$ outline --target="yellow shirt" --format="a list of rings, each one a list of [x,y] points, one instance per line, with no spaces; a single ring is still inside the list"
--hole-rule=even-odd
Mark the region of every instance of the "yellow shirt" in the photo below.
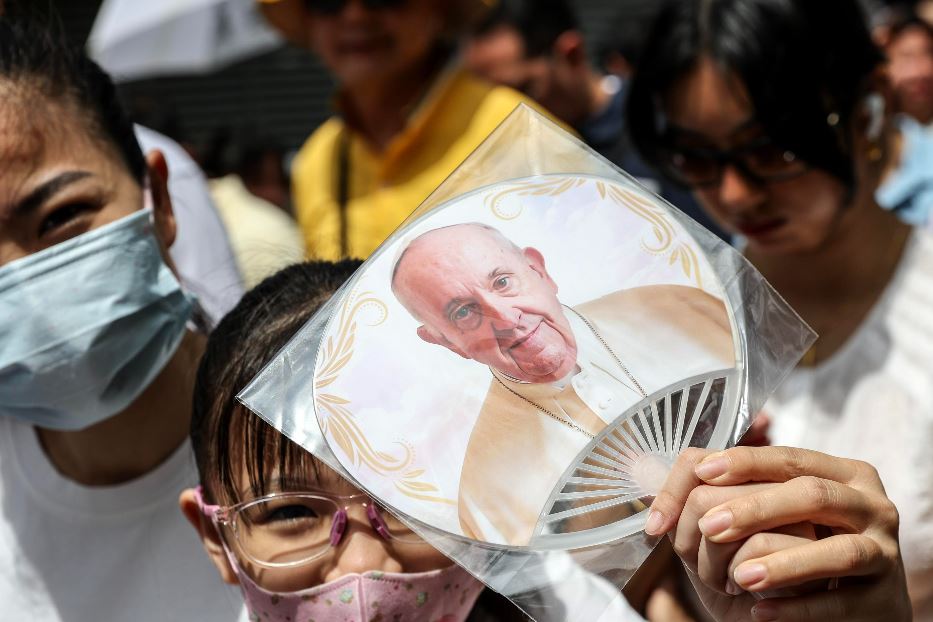
[[[294,206],[309,258],[336,259],[341,256],[341,229],[338,202],[338,180],[341,143],[348,139],[348,200],[346,206],[346,234],[347,256],[364,258],[373,252],[434,189],[521,103],[530,103],[524,96],[508,88],[493,86],[472,76],[461,68],[442,75],[413,115],[405,128],[382,153],[375,153],[361,137],[351,131],[345,138],[346,127],[339,118],[333,117],[320,126],[309,138],[296,156],[293,168]]]

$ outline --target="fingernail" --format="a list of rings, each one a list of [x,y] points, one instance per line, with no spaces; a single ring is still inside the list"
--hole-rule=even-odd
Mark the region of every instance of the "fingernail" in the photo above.
[[[659,511],[651,510],[648,517],[645,529],[645,532],[649,535],[657,535],[661,533],[664,522],[664,517]]]
[[[761,564],[754,563],[750,564],[745,564],[738,566],[734,572],[734,581],[747,589],[759,583],[765,579],[767,574],[767,568]]]
[[[699,526],[704,536],[709,537],[718,535],[725,531],[731,526],[733,519],[732,513],[728,511],[718,511],[699,520]]]
[[[729,468],[729,461],[724,457],[717,457],[715,454],[701,461],[695,468],[695,474],[702,480],[707,481],[718,478],[726,473]]]
[[[757,622],[773,622],[779,619],[779,615],[777,607],[774,604],[766,602],[762,602],[757,604],[752,608],[751,612],[753,619]]]
[[[726,583],[725,588],[726,593],[730,595],[735,596],[739,594],[743,591],[732,579],[728,579]]]

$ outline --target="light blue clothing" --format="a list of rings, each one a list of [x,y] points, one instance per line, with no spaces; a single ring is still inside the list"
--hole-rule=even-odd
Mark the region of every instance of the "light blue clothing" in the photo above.
[[[903,136],[903,145],[900,164],[876,191],[875,198],[880,206],[894,212],[906,223],[918,226],[930,226],[931,216],[933,209],[933,133],[913,119],[901,114],[895,121]]]

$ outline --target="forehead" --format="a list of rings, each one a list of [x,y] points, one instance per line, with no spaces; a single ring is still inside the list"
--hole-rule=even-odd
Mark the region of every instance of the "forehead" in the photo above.
[[[909,50],[926,49],[933,47],[933,38],[923,27],[914,25],[908,27],[892,39],[888,47],[890,51],[897,52]]]
[[[31,179],[60,168],[79,168],[93,172],[114,171],[122,167],[117,151],[91,135],[86,119],[68,107],[27,92],[0,87],[0,171],[0,199],[7,200]]]
[[[454,227],[430,232],[412,242],[402,258],[396,277],[396,290],[403,298],[407,305],[414,305],[423,313],[426,304],[431,308],[444,306],[453,297],[469,294],[471,288],[485,283],[492,272],[499,268],[518,271],[523,265],[521,252],[496,234],[479,228],[463,227]]]
[[[487,265],[502,262],[515,263],[519,258],[519,254],[513,246],[494,232],[477,227],[450,227],[449,228],[432,231],[415,240],[408,249],[407,259],[403,259],[402,268],[407,272],[446,272],[449,276],[485,273],[484,269],[488,272]]]
[[[744,85],[738,77],[719,66],[711,59],[705,57],[670,86],[665,98],[665,113],[672,123],[684,129],[714,138],[727,138],[747,124],[754,114],[753,106]]]

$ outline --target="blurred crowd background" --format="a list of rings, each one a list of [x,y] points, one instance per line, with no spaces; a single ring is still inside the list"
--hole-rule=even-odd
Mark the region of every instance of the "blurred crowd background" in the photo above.
[[[64,162],[98,167],[118,190],[55,204],[37,228],[25,220],[0,229],[16,252],[0,258],[0,310],[11,309],[0,324],[0,372],[12,368],[17,401],[0,401],[0,596],[9,609],[39,621],[81,609],[68,620],[130,619],[100,616],[86,586],[109,585],[123,612],[144,609],[156,619],[181,619],[159,609],[199,610],[199,620],[230,619],[219,607],[211,618],[205,604],[222,597],[217,580],[176,508],[180,483],[209,486],[187,489],[180,503],[225,581],[250,580],[214,530],[221,503],[251,502],[269,491],[255,486],[251,499],[218,496],[208,471],[242,445],[218,423],[216,439],[198,429],[207,416],[240,408],[233,397],[357,266],[300,262],[367,257],[521,102],[536,108],[738,249],[821,337],[760,413],[754,443],[806,448],[873,463],[899,513],[904,564],[894,545],[872,593],[858,571],[859,587],[835,590],[837,572],[825,592],[847,597],[855,612],[864,596],[887,614],[894,590],[910,591],[917,620],[933,620],[933,461],[931,457],[933,236],[933,1],[845,0],[180,0],[0,0],[2,78],[37,99],[12,98],[0,142],[0,195],[21,193],[24,179],[40,178]],[[66,239],[65,252],[129,231],[144,243],[152,264],[171,282],[178,309],[146,303],[136,325],[99,304],[145,289],[154,273],[122,260],[122,246],[101,244],[90,267],[64,260],[47,272],[22,270],[57,258],[46,250]],[[147,329],[159,329],[161,361],[134,355],[117,400],[83,377],[84,372],[102,383],[118,357],[96,354],[100,344],[126,349],[123,341],[87,339],[89,346],[59,354],[58,348],[84,342],[63,333],[70,325],[83,340],[86,325],[149,345]],[[122,516],[81,522],[52,510],[61,499],[80,501],[82,514],[102,509],[95,488],[117,486],[112,504]],[[58,49],[59,22],[69,42],[85,49],[113,78],[135,128],[124,115],[106,75],[81,55]],[[126,551],[134,551],[168,581],[156,590],[144,575],[124,572]],[[899,519],[882,491],[875,491],[885,536],[896,545]],[[38,34],[16,21],[19,15],[50,5],[54,23]],[[673,610],[684,586],[670,580],[635,592],[646,598],[669,592]],[[652,620],[681,620],[645,601],[632,602]],[[149,475],[162,469],[168,494],[153,495]],[[301,272],[335,268],[325,287]],[[84,308],[58,283],[79,284]],[[13,213],[47,200],[36,190]],[[85,402],[72,398],[61,379],[75,381]],[[152,206],[154,227],[136,213]],[[35,565],[35,578],[21,572],[27,561]],[[46,487],[32,498],[33,478]],[[208,346],[203,339],[224,315]],[[883,533],[866,519],[864,533]],[[28,249],[17,238],[36,233]],[[191,471],[191,450],[203,472]]]
[[[256,133],[288,152],[297,149],[317,126],[332,114],[333,80],[315,55],[309,50],[284,43],[276,49],[213,72],[195,75],[168,75],[122,82],[121,87],[132,109],[144,123],[188,144],[195,145],[199,151],[208,149],[211,142],[229,132]],[[616,48],[635,45],[643,34],[657,4],[655,0],[570,0],[570,4],[577,13],[581,27],[590,43],[588,50],[594,63],[598,63],[602,51],[609,52]],[[65,23],[68,36],[78,44],[87,41],[102,0],[54,0],[56,8]]]

